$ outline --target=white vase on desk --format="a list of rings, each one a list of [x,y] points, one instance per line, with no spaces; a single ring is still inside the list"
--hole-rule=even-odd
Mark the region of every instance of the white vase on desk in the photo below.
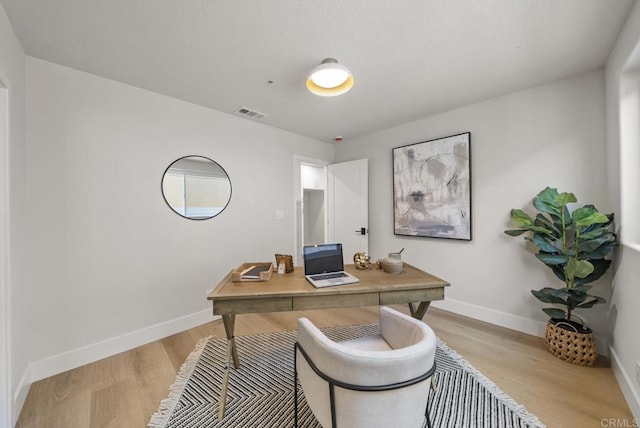
[[[392,274],[398,274],[402,272],[403,267],[403,263],[401,259],[401,254],[397,252],[389,253],[387,257],[383,259],[383,268],[384,272]]]

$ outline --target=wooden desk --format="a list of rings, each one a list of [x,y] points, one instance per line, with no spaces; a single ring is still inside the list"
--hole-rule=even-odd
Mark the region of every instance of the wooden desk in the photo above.
[[[226,395],[230,366],[232,361],[235,368],[239,368],[239,363],[234,336],[235,315],[246,313],[255,313],[366,306],[401,304],[408,303],[411,314],[414,318],[422,319],[431,301],[444,299],[444,289],[449,283],[404,262],[403,273],[393,275],[374,268],[367,270],[356,270],[354,265],[345,265],[345,270],[359,278],[361,282],[354,284],[316,289],[304,278],[303,269],[299,267],[292,273],[281,275],[273,274],[270,280],[265,282],[231,282],[231,271],[220,282],[207,298],[213,303],[213,314],[222,316],[227,338],[227,361],[220,398],[219,419],[223,419],[226,402]]]

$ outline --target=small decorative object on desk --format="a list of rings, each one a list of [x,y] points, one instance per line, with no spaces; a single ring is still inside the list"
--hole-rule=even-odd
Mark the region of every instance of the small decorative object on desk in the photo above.
[[[365,252],[358,252],[356,253],[355,253],[353,258],[356,269],[362,270],[366,270],[370,268],[370,256]]]
[[[280,263],[284,262],[285,269],[285,273],[290,273],[294,271],[293,260],[293,259],[292,255],[276,254],[275,253],[276,265],[279,267]]]
[[[388,257],[384,258],[382,262],[384,272],[392,274],[398,274],[402,272],[403,267],[403,263],[401,259],[401,254],[404,248],[399,252],[393,252],[388,254]]]
[[[267,281],[271,278],[272,270],[272,263],[268,262],[247,262],[249,263],[244,263],[234,270],[232,271],[231,278],[233,282]]]

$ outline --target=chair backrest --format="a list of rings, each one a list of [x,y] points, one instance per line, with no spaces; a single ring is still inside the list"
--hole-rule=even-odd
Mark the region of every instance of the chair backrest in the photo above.
[[[383,307],[380,311],[382,337],[388,346],[388,350],[372,351],[357,349],[330,340],[305,317],[298,320],[298,340],[296,348],[296,368],[308,405],[323,427],[355,428],[360,427],[419,427],[423,426],[430,384],[429,380],[434,369],[436,336],[426,324],[392,309]],[[334,408],[332,412],[331,383],[337,384],[333,388],[333,398]]]

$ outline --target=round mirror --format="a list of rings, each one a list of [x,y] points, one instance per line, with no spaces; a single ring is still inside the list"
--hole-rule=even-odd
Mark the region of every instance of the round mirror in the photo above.
[[[202,156],[186,156],[175,161],[165,170],[162,180],[162,193],[166,202],[173,211],[186,218],[201,220],[214,217],[225,209],[231,199],[231,182],[225,170],[217,162]]]

